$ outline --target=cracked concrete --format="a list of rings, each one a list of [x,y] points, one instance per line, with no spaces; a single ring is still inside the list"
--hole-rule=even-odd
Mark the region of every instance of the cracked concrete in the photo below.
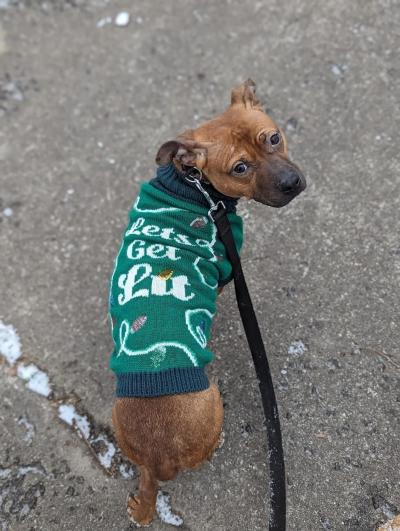
[[[288,0],[280,3],[225,0],[220,2],[127,3],[102,0],[0,0],[0,320],[15,327],[21,338],[23,355],[45,371],[60,394],[79,396],[83,410],[99,425],[109,427],[115,378],[106,367],[111,346],[106,316],[108,281],[127,212],[141,182],[153,176],[155,154],[160,143],[220,111],[227,104],[230,88],[250,75],[258,82],[258,94],[288,135],[292,157],[306,173],[309,184],[306,193],[280,212],[252,203],[241,204],[246,233],[243,263],[270,357],[281,414],[288,478],[288,530],[368,531],[396,516],[400,509],[399,374],[400,177],[397,139],[400,116],[398,59],[400,14],[396,0],[374,0],[366,2]],[[126,494],[135,487],[134,481],[106,475],[95,462],[89,448],[57,418],[57,411],[47,399],[33,394],[3,365],[0,370],[1,420],[0,447],[0,525],[5,529],[130,529],[125,513]],[[260,401],[250,357],[236,309],[232,287],[222,294],[213,341],[216,359],[209,371],[220,387],[225,401],[225,443],[212,462],[198,471],[187,473],[165,487],[189,530],[266,530],[266,445]],[[127,27],[97,23],[124,10],[131,14]],[[153,529],[168,529],[156,519]]]

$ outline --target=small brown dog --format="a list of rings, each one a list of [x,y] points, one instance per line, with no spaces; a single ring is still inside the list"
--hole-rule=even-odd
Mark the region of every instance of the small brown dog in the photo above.
[[[157,315],[175,316],[175,307],[168,302],[178,301],[185,311],[187,329],[198,345],[197,352],[205,348],[213,311],[193,306],[196,290],[212,290],[213,297],[224,282],[211,283],[205,276],[214,274],[207,264],[216,264],[221,257],[215,254],[199,263],[196,254],[212,248],[205,238],[193,240],[192,233],[207,224],[212,232],[203,198],[197,199],[184,177],[189,168],[195,167],[202,171],[204,185],[215,199],[230,202],[244,196],[274,207],[285,206],[306,187],[305,180],[299,169],[288,159],[287,142],[284,134],[264,111],[255,96],[255,84],[250,80],[232,91],[231,104],[223,114],[195,129],[186,132],[160,147],[156,160],[160,168],[169,168],[168,180],[154,182],[153,192],[148,186],[146,193],[177,200],[179,206],[151,209],[141,203],[142,192],[135,205],[130,227],[125,234],[127,239],[126,251],[120,251],[113,277],[115,286],[110,302],[114,341],[118,346],[113,354],[111,365],[118,375],[117,397],[113,410],[113,421],[118,442],[124,454],[140,468],[139,494],[128,498],[128,515],[138,525],[149,525],[154,517],[159,480],[172,480],[180,470],[196,467],[211,456],[218,445],[223,419],[223,405],[218,389],[202,374],[202,368],[212,357],[201,364],[193,347],[187,348],[170,336],[164,318],[153,319],[153,331],[146,336],[143,330],[151,330],[151,306],[146,306],[150,300],[154,306],[163,301]],[[184,200],[196,212],[206,214],[195,217],[185,233],[183,223],[168,227],[170,213],[185,216]],[[130,362],[140,363],[140,381],[131,375],[121,374],[118,363],[125,357]],[[191,263],[202,282],[188,281],[181,257],[190,248]],[[124,304],[131,300],[140,302],[139,312],[122,319],[118,313]],[[177,363],[176,368],[154,373],[164,363],[170,350]],[[167,260],[158,274],[154,274],[154,262],[159,266],[161,258]],[[201,311],[206,318],[193,323],[189,320],[197,315]],[[163,337],[154,345],[149,346],[157,334]],[[146,215],[153,216],[151,223],[146,225]],[[148,388],[150,381],[158,388],[154,391]],[[141,332],[148,343],[140,343]],[[166,269],[166,263],[174,264]],[[117,297],[120,307],[114,302]]]

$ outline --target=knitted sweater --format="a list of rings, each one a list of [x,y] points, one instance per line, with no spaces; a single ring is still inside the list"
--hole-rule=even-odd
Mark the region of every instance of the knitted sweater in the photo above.
[[[217,236],[216,228],[207,215],[208,209],[191,186],[187,187],[173,165],[160,168],[156,180],[142,185],[139,195],[129,215],[129,223],[122,242],[111,280],[110,297],[110,311],[114,349],[111,356],[110,366],[117,376],[117,396],[156,396],[204,390],[210,386],[203,367],[213,359],[213,354],[207,347],[213,317],[216,310],[217,287],[229,282],[232,270],[222,243]],[[234,213],[228,214],[238,250],[242,244],[242,219]],[[185,200],[178,198],[177,194],[185,196]]]

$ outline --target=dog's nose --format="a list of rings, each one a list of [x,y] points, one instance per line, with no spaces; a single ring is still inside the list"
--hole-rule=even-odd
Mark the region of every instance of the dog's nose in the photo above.
[[[295,170],[291,168],[283,171],[279,176],[278,186],[283,193],[287,194],[294,193],[300,190],[302,183],[301,177]]]

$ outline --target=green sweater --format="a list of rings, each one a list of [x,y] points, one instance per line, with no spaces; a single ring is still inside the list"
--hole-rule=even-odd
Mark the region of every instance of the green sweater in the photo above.
[[[129,223],[122,242],[111,279],[110,300],[110,311],[114,349],[111,356],[110,366],[117,376],[117,396],[156,396],[189,392],[207,389],[209,384],[203,367],[213,359],[213,354],[207,347],[213,317],[216,310],[217,287],[229,282],[232,270],[222,243],[218,238],[216,228],[207,216],[208,208],[200,204],[179,198],[159,188],[158,183],[144,183],[129,216]],[[233,212],[229,216],[238,251],[242,244],[242,219]],[[176,179],[182,179],[172,167],[163,168]]]

